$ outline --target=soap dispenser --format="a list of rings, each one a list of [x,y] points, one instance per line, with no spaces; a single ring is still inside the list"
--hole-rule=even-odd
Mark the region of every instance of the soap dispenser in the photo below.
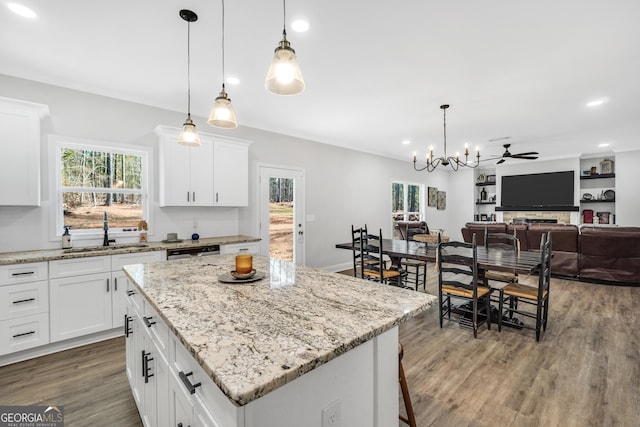
[[[64,249],[73,247],[72,246],[71,239],[70,226],[65,226],[64,228],[64,232],[62,236],[62,248]]]

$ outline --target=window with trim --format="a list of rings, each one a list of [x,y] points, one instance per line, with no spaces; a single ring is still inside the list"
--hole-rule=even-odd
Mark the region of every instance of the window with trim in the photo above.
[[[420,221],[425,218],[424,211],[425,200],[424,189],[424,185],[404,182],[392,182],[391,190],[392,206],[392,227],[393,233],[392,235],[395,240],[400,238],[395,228],[397,221]]]
[[[133,232],[137,231],[139,222],[148,219],[147,193],[148,189],[148,152],[143,149],[139,150],[78,143],[65,142],[62,140],[56,143],[56,235],[62,234],[65,225],[70,227],[74,236],[82,235],[103,234],[104,213],[108,213],[109,234]]]

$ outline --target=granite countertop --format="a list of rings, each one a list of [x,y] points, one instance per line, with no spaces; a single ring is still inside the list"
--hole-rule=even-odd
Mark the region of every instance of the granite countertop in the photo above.
[[[234,404],[241,406],[259,398],[418,314],[434,304],[435,296],[381,284],[319,269],[297,266],[292,263],[260,256],[254,256],[254,269],[267,274],[265,278],[254,283],[230,284],[218,282],[218,276],[234,269],[234,255],[223,255],[216,257],[180,259],[166,262],[130,265],[124,268],[125,272],[213,381]]]
[[[90,257],[105,255],[132,253],[181,248],[193,248],[212,245],[220,245],[251,242],[259,241],[261,239],[240,235],[235,236],[227,236],[206,238],[202,238],[196,241],[190,240],[186,240],[174,243],[156,242],[121,244],[112,244],[108,247],[97,246],[89,247],[76,247],[69,249],[55,249],[0,253],[0,265],[37,262],[64,259]]]

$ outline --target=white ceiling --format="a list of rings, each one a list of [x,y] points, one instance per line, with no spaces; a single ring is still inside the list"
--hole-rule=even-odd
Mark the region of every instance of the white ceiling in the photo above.
[[[451,104],[447,114],[447,141],[450,155],[467,141],[472,146],[479,145],[483,155],[500,155],[504,141],[491,140],[510,136],[511,153],[539,150],[541,159],[640,149],[640,24],[640,2],[636,0],[442,0],[290,0],[287,4],[288,37],[297,53],[308,88],[301,95],[282,97],[265,91],[264,80],[273,51],[282,36],[282,3],[278,0],[226,0],[226,74],[240,78],[239,86],[226,85],[241,125],[258,128],[401,159],[410,160],[414,151],[422,159],[431,143],[439,156],[442,150],[442,103]],[[187,95],[186,44],[187,25],[177,14],[181,8],[191,9],[200,16],[191,26],[192,113],[205,118],[221,86],[221,1],[129,0],[90,1],[82,0],[0,0],[0,73],[16,76],[182,112],[186,112]],[[18,1],[34,10],[39,17],[32,21],[13,14],[5,4]],[[308,20],[311,28],[305,33],[294,33],[289,24],[298,17]],[[586,102],[605,97],[608,102],[598,107],[586,108]]]

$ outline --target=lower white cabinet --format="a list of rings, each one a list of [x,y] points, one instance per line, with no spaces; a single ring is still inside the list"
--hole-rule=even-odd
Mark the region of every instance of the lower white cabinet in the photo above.
[[[245,242],[243,243],[238,243],[222,245],[220,247],[220,253],[223,254],[246,253],[255,254],[259,254],[260,250],[260,242]]]
[[[111,272],[100,273],[54,279],[50,279],[50,321],[51,341],[54,342],[102,331],[112,328],[111,297]]]
[[[128,286],[128,279],[122,270],[123,265],[157,261],[161,261],[161,251],[146,252],[100,256],[50,261],[50,319],[51,341],[54,342],[116,328],[123,327],[127,303],[126,293]]]
[[[47,344],[49,343],[49,304],[48,267],[46,262],[38,262],[0,266],[0,356]]]

